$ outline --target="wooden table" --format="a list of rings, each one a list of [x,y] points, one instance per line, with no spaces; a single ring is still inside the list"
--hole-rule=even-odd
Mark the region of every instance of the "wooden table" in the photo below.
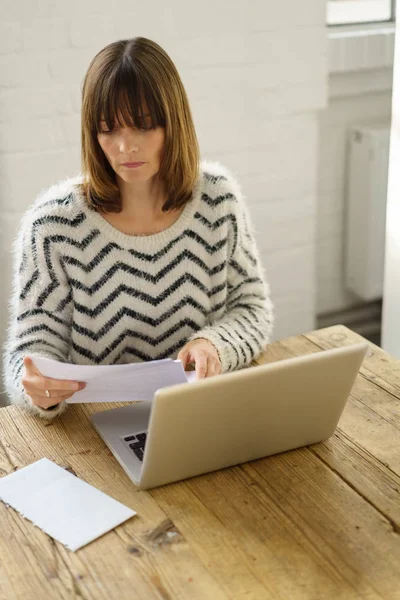
[[[66,549],[0,502],[0,600],[62,598],[174,600],[218,599],[316,599],[400,599],[400,362],[372,344],[336,432],[328,441],[148,491],[138,491],[92,427],[88,416],[95,410],[103,410],[115,405],[74,405],[59,419],[50,424],[26,415],[17,406],[0,409],[0,476],[44,457],[72,470],[79,477],[137,511],[137,516],[75,553]],[[350,344],[362,338],[343,326],[337,326],[273,343],[258,362],[268,362]]]

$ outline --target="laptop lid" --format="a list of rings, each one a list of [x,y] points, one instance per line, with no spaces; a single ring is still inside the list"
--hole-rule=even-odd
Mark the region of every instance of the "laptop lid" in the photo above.
[[[245,369],[202,380],[194,384],[173,386],[156,391],[153,402],[140,483],[141,488],[153,487],[321,441],[333,434],[368,347],[368,343],[361,343]]]

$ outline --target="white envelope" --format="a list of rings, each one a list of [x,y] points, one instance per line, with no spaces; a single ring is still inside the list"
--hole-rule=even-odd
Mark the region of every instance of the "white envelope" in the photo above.
[[[0,479],[0,500],[11,506],[50,536],[63,544],[71,550],[75,551],[109,531],[136,514],[136,512],[70,473],[50,460],[43,458]]]

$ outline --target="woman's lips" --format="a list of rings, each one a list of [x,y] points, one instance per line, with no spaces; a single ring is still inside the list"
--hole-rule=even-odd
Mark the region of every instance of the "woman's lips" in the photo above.
[[[146,163],[142,162],[135,162],[131,163],[127,162],[128,163],[123,163],[122,166],[129,168],[137,168]]]

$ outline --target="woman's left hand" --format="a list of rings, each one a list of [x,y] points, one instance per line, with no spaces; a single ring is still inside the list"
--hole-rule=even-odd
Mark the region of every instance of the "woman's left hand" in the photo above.
[[[196,380],[220,374],[222,371],[221,364],[217,350],[213,344],[209,340],[202,338],[198,338],[187,343],[179,352],[177,358],[181,360],[184,368],[184,370],[189,363],[195,363],[196,376]]]

